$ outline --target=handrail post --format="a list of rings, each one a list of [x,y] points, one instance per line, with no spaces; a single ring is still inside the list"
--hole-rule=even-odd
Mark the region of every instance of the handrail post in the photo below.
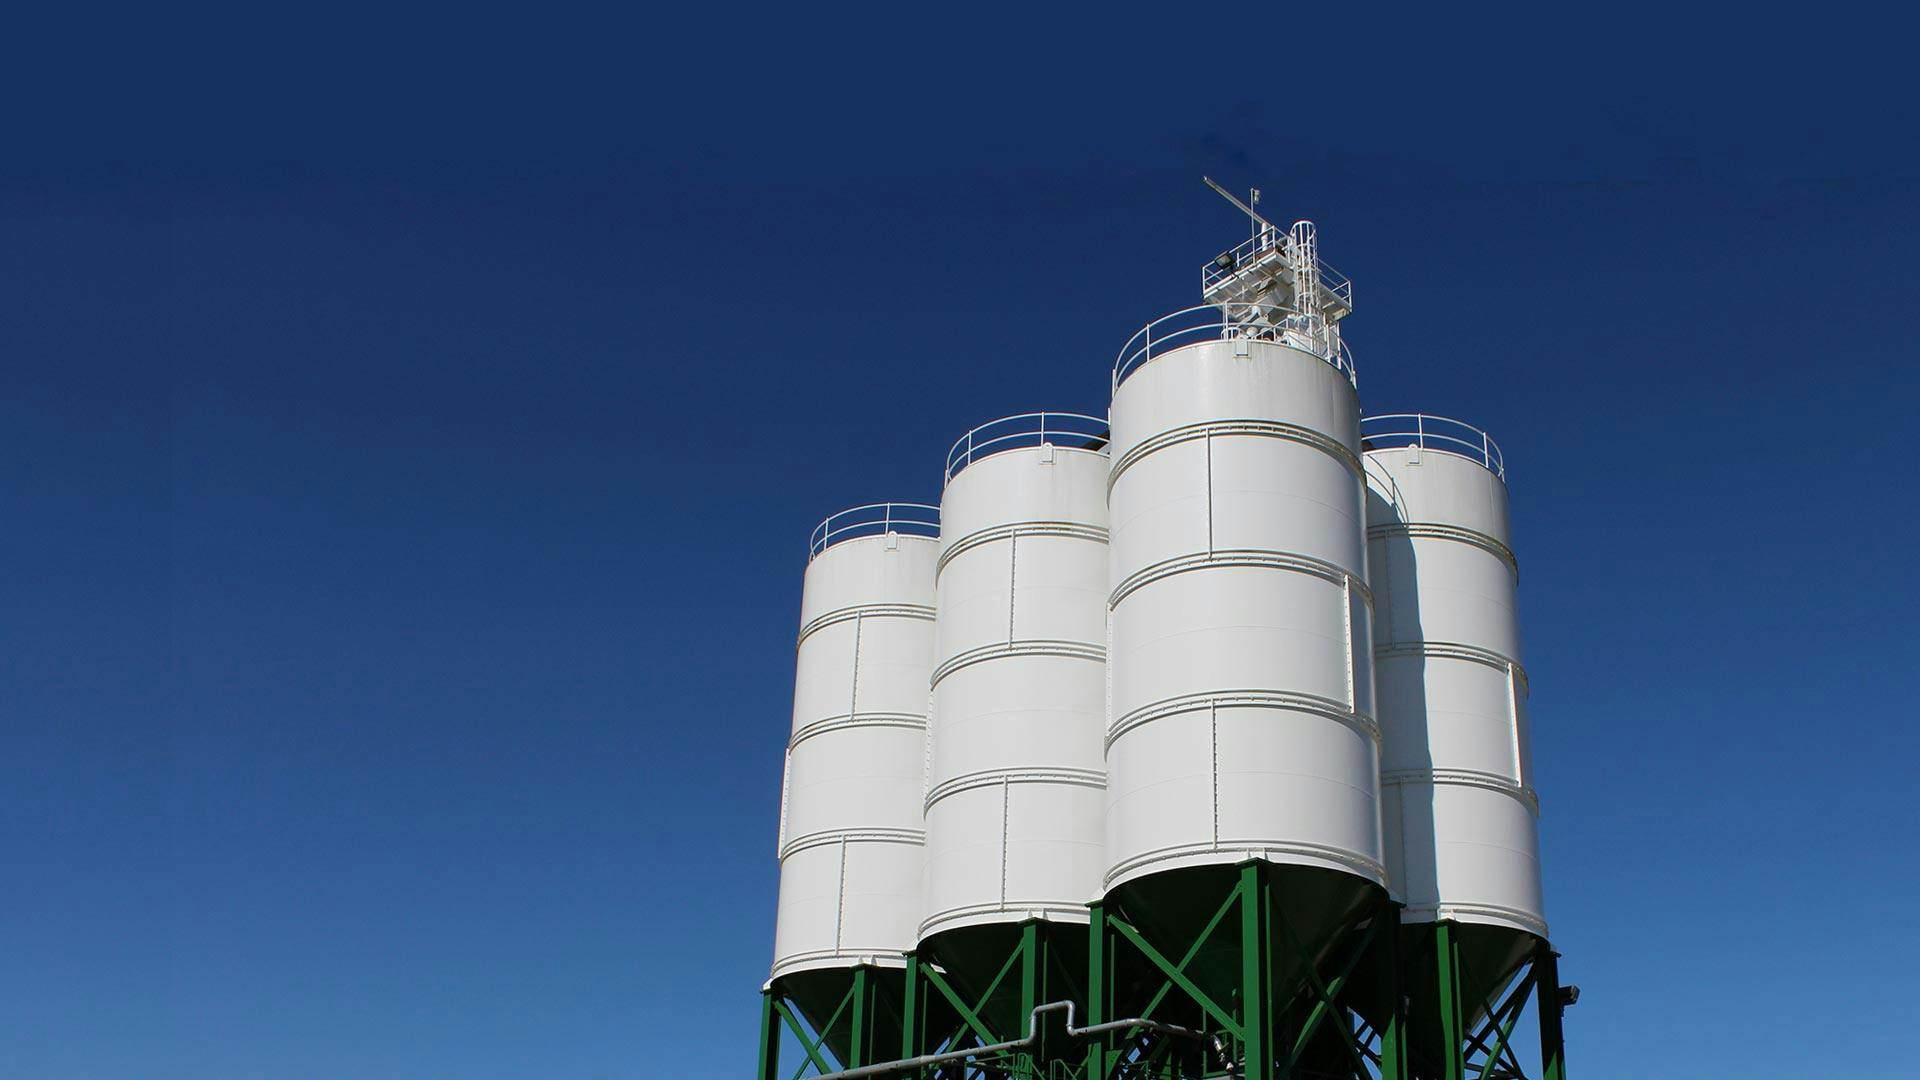
[[[1490,439],[1487,433],[1483,429],[1482,433],[1483,439],[1483,465],[1491,470],[1491,456]]]

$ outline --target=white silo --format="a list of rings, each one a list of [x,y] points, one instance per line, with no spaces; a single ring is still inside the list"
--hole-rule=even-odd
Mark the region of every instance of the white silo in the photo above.
[[[1316,261],[1311,224],[1302,222],[1288,234],[1263,224],[1253,240],[1211,264],[1205,287],[1214,305],[1172,315],[1145,328],[1124,348],[1115,370],[1111,488],[1111,707],[1107,884],[1111,888],[1164,871],[1254,859],[1339,871],[1371,885],[1384,882],[1380,839],[1357,399],[1351,366],[1334,324],[1348,309],[1348,288]]]
[[[1458,421],[1420,414],[1370,416],[1361,424],[1368,483],[1369,568],[1376,606],[1374,645],[1382,740],[1382,801],[1387,862],[1401,900],[1406,979],[1416,992],[1408,1052],[1415,1068],[1447,1072],[1472,1055],[1471,1027],[1488,1023],[1498,996],[1534,980],[1542,1002],[1543,1041],[1557,1042],[1560,997],[1543,913],[1526,705],[1528,693],[1516,612],[1517,566],[1510,540],[1504,460],[1487,433]]]
[[[920,926],[921,959],[939,963],[959,985],[979,993],[1012,949],[1026,947],[1013,929],[1026,920],[1078,924],[1069,941],[1039,944],[1084,957],[1086,904],[1100,892],[1103,867],[1107,441],[1105,420],[1076,414],[1036,413],[997,420],[966,433],[950,451],[942,504],[932,721],[928,749],[926,917]],[[1018,1034],[1028,1011],[1009,982],[1008,993],[974,1011]]]
[[[1336,325],[1351,310],[1349,283],[1319,262],[1311,222],[1279,230],[1242,204],[1254,221],[1254,236],[1204,268],[1203,294],[1210,304],[1149,323],[1123,349],[1116,363],[1111,411],[1108,791],[1106,892],[1091,916],[1089,985],[1103,987],[1089,1013],[1100,1018],[1134,1016],[1165,1005],[1155,978],[1181,985],[1187,997],[1168,1013],[1173,1022],[1230,1032],[1248,1078],[1335,1073],[1357,1053],[1348,1025],[1322,1026],[1321,987],[1343,986],[1374,1031],[1388,1023],[1395,996],[1382,984],[1350,981],[1391,920],[1382,859],[1358,404],[1351,362]]]
[[[813,534],[805,577],[779,841],[780,883],[772,987],[820,1026],[855,987],[864,998],[854,1006],[874,1015],[826,1034],[841,1060],[858,1060],[870,1049],[841,1045],[855,1033],[871,1045],[898,1046],[897,1007],[876,1007],[875,998],[897,998],[903,952],[914,947],[921,904],[923,827],[922,788],[929,677],[933,666],[934,578],[939,549],[936,507],[890,502],[855,508],[829,517]],[[895,1016],[892,1035],[878,1030],[883,1015]]]
[[[1369,417],[1362,424],[1369,489],[1369,556],[1376,607],[1374,630],[1377,688],[1383,736],[1382,784],[1388,861],[1409,922],[1455,921],[1505,927],[1545,937],[1536,833],[1538,805],[1531,781],[1526,676],[1522,663],[1515,598],[1517,567],[1509,536],[1507,491],[1499,448],[1483,431],[1457,421],[1414,413]]]

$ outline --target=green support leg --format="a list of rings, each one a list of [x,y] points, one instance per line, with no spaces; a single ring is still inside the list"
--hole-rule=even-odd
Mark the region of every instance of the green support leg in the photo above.
[[[756,1080],[777,1080],[780,1029],[774,1001],[774,993],[771,989],[763,990]]]
[[[1039,1003],[1039,973],[1041,926],[1038,921],[1028,921],[1021,925],[1021,983],[1019,1033],[1024,1033],[1028,1015]]]
[[[1534,962],[1537,1000],[1540,1028],[1540,1044],[1542,1067],[1542,1080],[1565,1080],[1566,1074],[1560,988],[1557,965],[1558,955],[1544,941],[1538,945]]]
[[[920,1041],[923,1036],[919,1004],[920,960],[917,952],[905,953],[906,966],[904,976],[903,994],[901,1059],[920,1055]]]
[[[843,999],[840,1009],[835,1011],[834,1018],[824,1025],[817,1038],[809,1038],[807,1030],[797,1013],[788,1002],[774,997],[774,1006],[801,1044],[801,1048],[814,1068],[822,1074],[835,1071],[834,1066],[819,1053],[826,1038],[826,1032],[831,1030],[840,1013],[846,1007],[846,999]],[[796,1078],[805,1071],[806,1063],[802,1063],[799,1071],[795,1073]]]
[[[1409,1080],[1410,1075],[1406,1042],[1406,995],[1404,987],[1404,960],[1399,918],[1400,906],[1389,901],[1383,902],[1376,917],[1382,920],[1381,936],[1377,936],[1380,982],[1387,997],[1385,1017],[1380,1034],[1381,1080]]]
[[[1041,1003],[1039,999],[1040,990],[1039,981],[1043,933],[1041,924],[1034,919],[1021,924],[1021,942],[1019,947],[1021,958],[1020,1004],[1011,1038],[1020,1038],[1026,1034],[1032,1011]],[[1025,1068],[1029,1075],[1035,1074],[1035,1060],[1043,1060],[1043,1047],[1036,1046],[1033,1053],[1023,1055]]]
[[[1081,1026],[1089,1026],[1105,1022],[1109,982],[1107,967],[1109,937],[1103,904],[1097,901],[1089,906],[1089,960],[1086,1019]],[[1106,1071],[1105,1052],[1106,1039],[1097,1037],[1089,1040],[1086,1052],[1085,1080],[1104,1080]]]
[[[854,969],[852,1012],[848,1067],[857,1068],[867,1064],[866,1039],[870,1030],[869,1011],[872,996],[868,968],[863,965]]]
[[[1273,1049],[1268,1038],[1271,1012],[1267,998],[1267,972],[1270,956],[1266,919],[1267,891],[1259,863],[1251,862],[1240,866],[1240,878],[1242,986],[1240,1020],[1244,1061],[1242,1080],[1274,1080]]]
[[[1464,1080],[1465,1060],[1462,1044],[1464,1037],[1464,1019],[1461,1013],[1458,946],[1451,923],[1443,921],[1435,924],[1435,939],[1438,977],[1437,997],[1440,1014],[1441,1042],[1445,1056],[1441,1080]]]

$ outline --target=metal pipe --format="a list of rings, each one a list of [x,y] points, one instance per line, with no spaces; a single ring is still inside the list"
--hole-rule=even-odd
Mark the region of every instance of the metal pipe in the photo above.
[[[883,1076],[967,1058],[1033,1048],[1040,1040],[1040,1018],[1043,1013],[1066,1011],[1066,1035],[1077,1039],[1128,1029],[1139,1029],[1202,1042],[1211,1049],[1229,1077],[1237,1076],[1238,1071],[1222,1040],[1216,1035],[1197,1030],[1139,1018],[1125,1019],[1077,1028],[1073,1026],[1074,1004],[1070,999],[1038,1005],[1030,1013],[1029,1032],[1025,1038],[966,1049],[895,1060],[821,1075],[815,1080],[858,1080],[862,1078]]]

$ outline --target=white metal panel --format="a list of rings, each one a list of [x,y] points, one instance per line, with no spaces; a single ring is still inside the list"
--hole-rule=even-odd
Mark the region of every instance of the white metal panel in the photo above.
[[[1213,493],[1212,534],[1214,550],[1263,549],[1287,552],[1318,559],[1342,568],[1365,565],[1363,508],[1355,506],[1356,480],[1351,470],[1343,468],[1321,448],[1279,438],[1221,436],[1211,440],[1210,480]]]
[[[1440,650],[1410,642],[1396,649],[1383,649],[1375,668],[1383,739],[1382,770],[1388,772],[1428,767],[1436,734],[1446,751],[1442,767],[1510,776],[1513,772],[1515,726],[1512,719],[1513,683],[1506,670],[1450,650],[1447,655],[1434,655]]]
[[[922,936],[985,922],[1012,922],[1034,917],[1070,921],[1085,919],[1085,906],[1103,870],[1102,825],[1104,790],[1091,778],[1072,783],[1037,773],[1019,776],[1006,774],[982,777],[969,786],[952,786],[927,805],[927,894],[938,907],[930,911]]]
[[[849,966],[862,963],[893,967],[903,963],[900,953],[910,948],[922,877],[922,849],[917,833],[910,837],[869,836],[827,837],[802,845],[790,845],[781,863],[780,895],[776,928],[774,977],[811,968]]]
[[[1346,596],[1341,586],[1309,574],[1280,567],[1215,564],[1160,578],[1128,594],[1116,606],[1112,649],[1116,729],[1125,729],[1137,710],[1193,695],[1241,690],[1286,691],[1346,706],[1350,648],[1344,637]]]
[[[943,495],[933,712],[929,740],[926,903],[921,939],[962,927],[1032,918],[1079,920],[1099,890],[1102,856],[1105,611],[1107,589],[1105,488],[1108,462],[1104,452],[1064,445],[1020,447],[969,460],[951,478]]]
[[[868,722],[863,719],[852,724],[804,733],[792,746],[789,769],[787,833],[790,838],[833,832],[873,829],[920,830],[922,826],[918,805],[921,792],[925,724]]]
[[[1100,747],[1105,682],[1097,646],[1082,655],[996,653],[944,675],[936,687],[934,725],[930,738],[933,762],[928,789],[948,780],[1010,768],[1055,767],[1102,770]],[[1087,716],[1090,708],[1094,717],[1089,735]]]
[[[1388,783],[1382,790],[1390,863],[1409,905],[1402,916],[1408,923],[1447,920],[1498,925],[1546,937],[1534,815],[1530,806],[1504,791],[1458,782],[1430,785]]]
[[[1117,389],[1112,406],[1114,464],[1111,480],[1111,725],[1108,738],[1107,888],[1158,870],[1259,858],[1344,871],[1377,883],[1383,881],[1369,599],[1365,581],[1364,492],[1358,455],[1358,411],[1353,389],[1342,370],[1317,355],[1264,340],[1214,340],[1170,350],[1133,369]]]
[[[907,558],[895,560],[881,558],[879,553],[889,549],[887,536],[866,536],[836,543],[808,564],[803,591],[801,620],[803,628],[825,615],[870,605],[889,606],[903,604],[929,606],[934,601],[929,548],[925,537],[896,534],[894,547],[910,552]]]
[[[1412,444],[1367,451],[1369,562],[1376,605],[1376,679],[1383,744],[1381,766],[1389,869],[1409,921],[1454,920],[1494,924],[1545,936],[1537,846],[1537,802],[1532,787],[1526,709],[1527,684],[1521,658],[1506,490],[1490,440],[1434,442],[1415,435]],[[1443,420],[1448,432],[1478,432]]]
[[[1201,438],[1168,444],[1128,462],[1127,478],[1130,488],[1155,492],[1154,498],[1114,499],[1110,506],[1112,534],[1110,540],[1114,584],[1120,581],[1120,567],[1148,567],[1210,549],[1208,489],[1205,480],[1208,468],[1208,441]]]
[[[1416,561],[1418,573],[1386,574],[1389,596],[1377,605],[1382,625],[1376,628],[1376,640],[1427,640],[1468,642],[1517,659],[1520,647],[1512,568],[1501,556],[1475,545],[1470,538],[1428,531],[1421,535],[1403,536],[1386,550],[1407,554],[1410,565]],[[1429,452],[1425,460],[1430,464],[1441,459]]]
[[[775,939],[776,972],[812,961],[812,967],[835,957],[840,936],[841,910],[842,845],[829,841],[794,851],[782,851]]]
[[[1353,387],[1341,371],[1313,354],[1269,341],[1237,339],[1208,341],[1163,353],[1132,371],[1115,392],[1112,405],[1112,454],[1116,467],[1143,444],[1183,427],[1232,419],[1268,420],[1291,424],[1357,451],[1359,416]],[[1249,354],[1235,362],[1234,345],[1246,343]],[[1335,384],[1346,386],[1343,394]]]
[[[780,895],[773,976],[810,968],[863,963],[900,964],[900,954],[914,946],[923,871],[923,784],[928,683],[933,665],[933,602],[938,543],[933,537],[883,534],[831,541],[812,559],[806,571],[784,806]]]

